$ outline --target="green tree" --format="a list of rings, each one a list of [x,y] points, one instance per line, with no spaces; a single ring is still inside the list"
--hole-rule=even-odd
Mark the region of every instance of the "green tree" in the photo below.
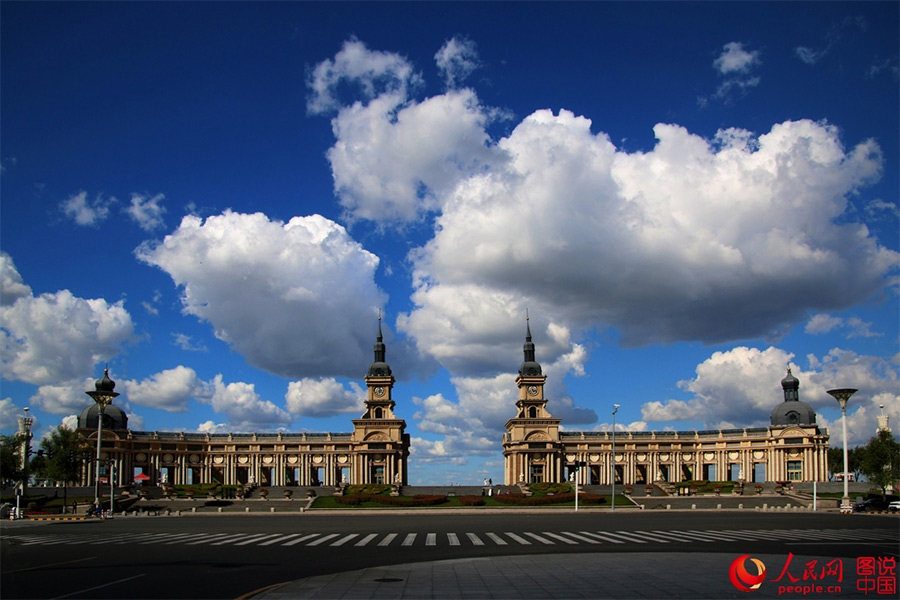
[[[34,473],[53,482],[63,482],[67,484],[78,479],[80,471],[80,456],[87,451],[83,440],[75,431],[60,425],[40,442],[40,450],[32,462],[32,468]]]
[[[828,467],[833,476],[844,473],[843,454],[843,447],[833,447],[828,449],[827,453]],[[848,449],[848,463],[847,467],[848,473],[854,475],[854,480],[858,481],[861,470],[861,461],[865,451],[865,447],[858,447]]]
[[[828,468],[832,475],[836,475],[843,472],[843,452],[842,448],[830,447],[827,451]]]
[[[892,487],[900,480],[900,445],[890,432],[882,430],[866,444],[860,463],[860,469],[869,481],[881,488],[882,494],[886,494],[887,488]]]
[[[862,464],[867,451],[866,446],[857,446],[859,447],[849,449],[848,454],[848,471],[854,475],[854,481],[860,481],[861,477],[860,477],[863,473],[862,468]]]
[[[0,483],[5,487],[23,481],[24,477],[24,473],[21,467],[21,445],[19,435],[2,435],[0,438]]]

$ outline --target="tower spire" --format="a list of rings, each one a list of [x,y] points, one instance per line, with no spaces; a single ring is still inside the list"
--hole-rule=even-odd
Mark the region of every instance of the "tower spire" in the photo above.
[[[379,310],[378,325],[378,331],[375,345],[374,346],[374,359],[369,369],[369,375],[391,375],[391,371],[386,362],[386,347],[383,341],[383,337],[381,323],[382,318]]]
[[[519,370],[519,375],[541,375],[541,366],[536,362],[535,355],[535,346],[532,341],[532,337],[530,329],[530,318],[526,311],[526,339],[523,347],[524,355],[524,360]]]
[[[529,317],[526,317],[526,340],[523,348],[524,350],[524,362],[535,362],[535,346],[532,340],[532,335],[530,331],[530,321]]]

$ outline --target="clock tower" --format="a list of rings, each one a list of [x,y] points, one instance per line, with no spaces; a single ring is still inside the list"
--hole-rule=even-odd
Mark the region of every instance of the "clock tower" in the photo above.
[[[407,460],[409,452],[409,434],[405,433],[405,420],[397,418],[393,411],[395,403],[391,395],[395,381],[390,367],[386,361],[386,352],[379,316],[378,333],[374,349],[374,358],[365,377],[367,389],[364,414],[358,419],[352,420],[354,427],[353,435],[356,451],[354,458],[354,483],[407,484]]]
[[[524,346],[524,360],[519,369],[516,383],[518,390],[517,415],[507,421],[503,444],[505,461],[505,485],[560,481],[563,471],[559,440],[559,425],[561,419],[553,418],[546,408],[547,401],[544,395],[546,378],[539,363],[535,360],[535,348],[530,329],[530,320],[526,318],[526,338]]]

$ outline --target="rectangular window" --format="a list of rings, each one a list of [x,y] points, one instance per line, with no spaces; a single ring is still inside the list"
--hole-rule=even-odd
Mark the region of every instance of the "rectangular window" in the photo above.
[[[788,480],[793,481],[802,481],[802,461],[788,461],[787,466]]]

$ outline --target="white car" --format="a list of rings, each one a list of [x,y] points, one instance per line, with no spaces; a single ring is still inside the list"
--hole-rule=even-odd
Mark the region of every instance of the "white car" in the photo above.
[[[891,501],[888,506],[888,510],[892,512],[896,511],[900,511],[900,501]]]

